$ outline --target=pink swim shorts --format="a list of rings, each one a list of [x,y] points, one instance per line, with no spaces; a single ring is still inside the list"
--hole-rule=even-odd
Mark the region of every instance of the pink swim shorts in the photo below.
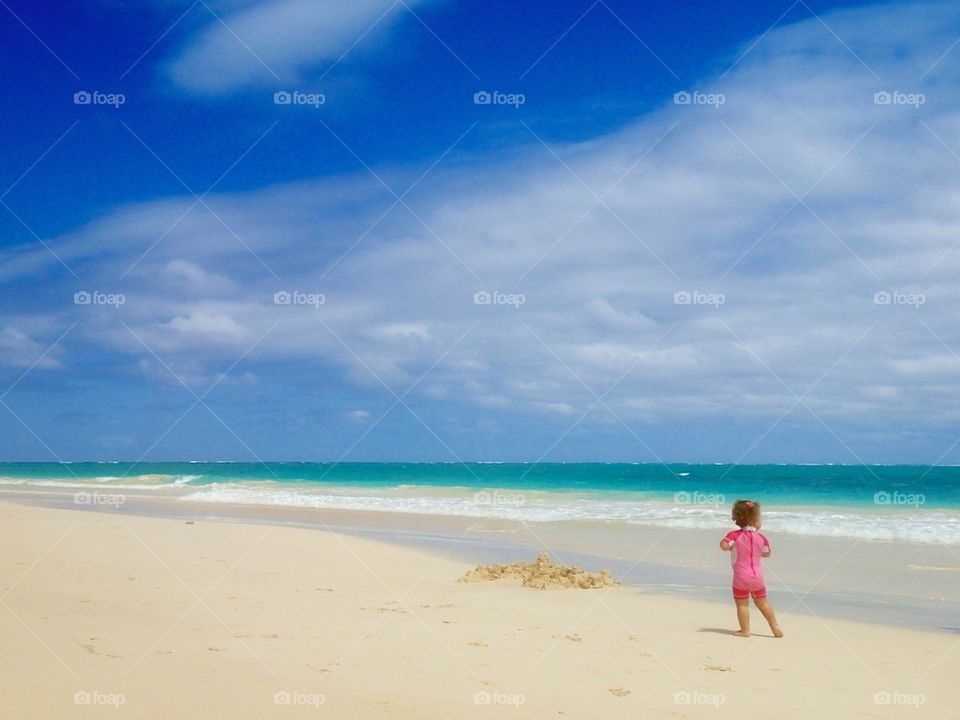
[[[732,590],[734,598],[738,600],[745,600],[752,596],[755,600],[766,598],[766,590],[765,585],[760,584],[749,588],[745,588],[733,586]]]

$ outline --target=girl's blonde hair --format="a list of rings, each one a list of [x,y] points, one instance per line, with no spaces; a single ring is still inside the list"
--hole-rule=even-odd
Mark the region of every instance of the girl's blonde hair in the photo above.
[[[748,525],[755,525],[760,515],[760,503],[750,500],[741,499],[735,502],[732,509],[732,520],[741,528]]]

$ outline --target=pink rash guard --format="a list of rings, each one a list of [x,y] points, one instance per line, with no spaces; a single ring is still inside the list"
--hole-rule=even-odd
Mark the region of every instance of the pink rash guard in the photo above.
[[[752,595],[754,599],[765,598],[766,592],[763,577],[761,561],[764,552],[770,549],[768,538],[751,526],[746,527],[734,530],[727,534],[724,539],[730,543],[731,562],[733,570],[733,594],[735,599],[747,599]]]

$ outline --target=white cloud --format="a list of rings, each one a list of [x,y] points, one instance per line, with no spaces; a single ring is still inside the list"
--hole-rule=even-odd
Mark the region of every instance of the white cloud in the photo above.
[[[564,415],[570,415],[574,413],[574,408],[568,404],[563,402],[538,402],[533,405],[546,413]]]
[[[296,81],[301,72],[324,62],[333,63],[368,31],[376,39],[405,12],[403,5],[392,0],[352,0],[348,3],[311,0],[268,0],[224,15],[219,19],[212,19],[206,26],[169,65],[170,76],[179,87],[196,94],[220,94],[246,87],[276,87],[280,83]],[[420,0],[407,0],[411,7]]]
[[[177,259],[169,262],[165,268],[179,288],[188,290],[192,292],[201,292],[208,296],[213,293],[228,292],[234,287],[231,280],[219,273],[205,271],[200,265],[193,262]]]
[[[205,337],[218,336],[233,338],[243,338],[249,335],[248,331],[234,318],[225,314],[195,313],[186,316],[179,316],[172,319],[167,326],[177,333],[194,334]]]
[[[537,140],[492,164],[482,158],[432,171],[408,200],[430,232],[402,207],[394,210],[347,255],[340,257],[393,201],[373,179],[362,175],[305,182],[206,199],[260,259],[249,253],[201,207],[191,213],[129,273],[124,318],[158,353],[201,364],[228,365],[265,332],[270,334],[247,358],[254,363],[314,362],[342,367],[349,382],[379,388],[370,370],[400,393],[430,369],[416,393],[499,412],[578,416],[615,383],[605,402],[624,418],[655,422],[681,417],[775,419],[808,390],[805,403],[824,418],[870,426],[897,416],[916,424],[953,422],[960,364],[957,326],[960,212],[954,187],[960,164],[931,133],[955,149],[960,53],[949,54],[922,80],[923,72],[954,42],[943,18],[959,19],[956,6],[864,8],[824,17],[880,81],[816,19],[774,30],[723,81],[698,85],[728,97],[721,109],[668,104],[623,130],[582,144],[554,148],[597,194],[623,175],[602,206]],[[66,262],[88,263],[106,289],[192,202],[186,198],[129,207],[53,243]],[[87,314],[81,332],[133,356],[144,351],[109,314]],[[884,87],[927,93],[923,108],[874,105],[873,92]],[[285,289],[325,293],[326,303],[318,307],[273,304],[273,293]],[[56,262],[42,251],[19,253],[5,271],[14,276]],[[473,293],[484,289],[525,295],[524,305],[474,304]],[[873,303],[877,291],[927,294],[919,308]],[[674,304],[674,294],[724,295],[723,304]],[[175,293],[162,278],[171,275],[190,282],[191,294]],[[389,184],[403,188],[403,170]]]
[[[0,364],[11,367],[49,369],[60,367],[60,363],[54,356],[60,353],[56,348],[50,349],[30,337],[16,327],[9,326],[0,330]]]

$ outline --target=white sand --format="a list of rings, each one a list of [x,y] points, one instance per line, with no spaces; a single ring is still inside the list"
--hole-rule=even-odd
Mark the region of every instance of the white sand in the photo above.
[[[0,716],[7,718],[256,718],[279,717],[393,718],[614,718],[635,717],[784,718],[959,717],[960,689],[956,680],[960,635],[927,633],[790,614],[784,621],[785,639],[769,638],[758,614],[754,618],[755,637],[740,640],[723,633],[736,624],[731,606],[644,595],[623,586],[596,590],[530,590],[513,582],[457,583],[472,566],[400,547],[313,530],[45,509],[4,503],[0,507]],[[780,610],[793,600],[773,597]]]

